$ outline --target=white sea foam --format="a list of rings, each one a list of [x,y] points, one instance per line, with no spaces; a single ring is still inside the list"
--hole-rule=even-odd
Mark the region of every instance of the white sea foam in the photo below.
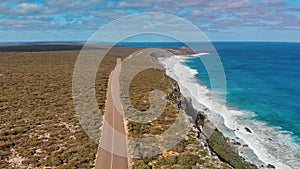
[[[198,72],[181,63],[187,58],[184,56],[178,56],[174,56],[160,60],[166,69],[166,73],[171,77],[177,81],[181,89],[182,95],[191,97],[193,101],[193,105],[197,110],[206,112],[209,118],[218,128],[222,132],[233,141],[239,142],[243,146],[238,147],[240,155],[244,157],[247,160],[254,163],[260,168],[266,168],[267,163],[275,166],[279,169],[296,169],[300,168],[300,159],[297,153],[300,149],[298,145],[292,142],[291,136],[289,132],[281,131],[279,127],[269,127],[265,122],[250,120],[247,117],[255,116],[255,113],[247,111],[234,109],[226,106],[225,99],[220,99],[212,98],[212,92],[206,86],[199,84],[195,76]],[[247,132],[246,127],[250,129],[252,133]],[[204,54],[198,54],[197,56],[206,55]]]
[[[204,53],[197,53],[189,56],[198,56],[209,55],[209,53],[208,53],[202,52]]]

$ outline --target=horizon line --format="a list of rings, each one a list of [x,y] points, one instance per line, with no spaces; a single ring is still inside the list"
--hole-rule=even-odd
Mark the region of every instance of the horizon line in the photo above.
[[[142,44],[149,43],[194,43],[211,42],[213,43],[218,42],[249,42],[274,43],[300,43],[300,41],[271,41],[265,40],[267,41],[257,40],[258,41],[254,40],[213,40],[211,41],[206,41],[192,42],[188,42],[170,41],[151,41],[147,42],[139,41],[130,41],[118,42],[115,44],[128,43],[144,43]],[[56,44],[63,43],[65,44],[69,43],[84,44],[89,42],[90,41],[80,41],[82,40],[75,41],[71,41],[65,40],[67,41],[59,40],[57,41],[12,41],[0,42],[0,46],[2,44],[22,44],[33,43],[37,44],[48,43],[52,43]],[[111,44],[116,42],[98,42],[94,41],[96,42],[90,42],[91,43]]]

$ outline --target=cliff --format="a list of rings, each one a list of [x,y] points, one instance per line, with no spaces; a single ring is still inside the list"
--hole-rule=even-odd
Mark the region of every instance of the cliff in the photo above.
[[[234,145],[228,141],[229,139],[225,137],[224,136],[207,118],[206,114],[202,113],[204,112],[199,112],[193,108],[192,103],[190,98],[182,98],[181,103],[183,106],[187,115],[191,117],[192,121],[193,122],[194,122],[198,131],[197,130],[198,139],[208,145],[211,151],[215,153],[221,161],[223,161],[227,163],[234,168],[243,169],[256,169],[258,168],[254,165],[246,161],[240,156],[239,157],[238,152]]]

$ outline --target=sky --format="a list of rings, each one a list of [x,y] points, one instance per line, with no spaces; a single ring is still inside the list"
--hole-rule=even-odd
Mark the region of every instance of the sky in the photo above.
[[[170,14],[182,17],[198,27],[211,41],[277,41],[300,42],[300,0],[176,0],[128,0],[122,1],[112,0],[0,0],[0,42],[40,41],[87,41],[91,35],[105,25],[123,16],[144,12],[158,12]]]

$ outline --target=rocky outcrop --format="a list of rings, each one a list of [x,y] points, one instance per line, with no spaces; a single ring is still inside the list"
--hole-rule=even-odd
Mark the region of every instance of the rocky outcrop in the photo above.
[[[176,48],[170,49],[168,49],[166,50],[176,55],[188,55],[195,54],[195,52],[190,48],[186,46],[181,46],[183,47],[179,48],[174,49]]]
[[[252,131],[247,127],[245,127],[245,130],[250,133],[252,133]]]
[[[224,136],[214,125],[214,124],[209,121],[206,114],[203,112],[199,112],[193,108],[191,99],[189,98],[182,98],[181,101],[182,107],[187,115],[191,117],[191,121],[195,124],[198,131],[198,139],[207,144],[213,153],[217,155],[220,160],[225,162],[232,166],[233,168],[244,169],[256,169],[258,168],[254,165],[246,161],[240,156],[239,155],[237,149],[235,148],[233,143],[230,143],[228,138],[224,137]]]
[[[275,169],[275,166],[271,164],[269,164],[268,163],[267,168],[274,169]]]

